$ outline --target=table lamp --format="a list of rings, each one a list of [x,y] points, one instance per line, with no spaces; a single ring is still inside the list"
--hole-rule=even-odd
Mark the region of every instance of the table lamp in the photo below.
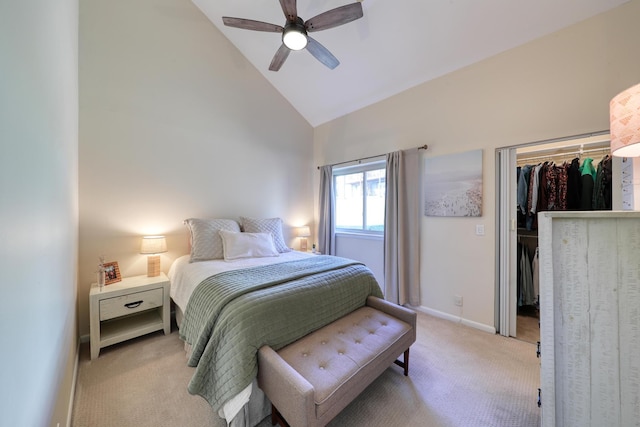
[[[610,140],[612,155],[622,157],[636,157],[640,156],[640,83],[625,90],[614,97],[610,103]]]
[[[307,251],[307,246],[308,244],[307,237],[311,236],[310,231],[310,227],[308,226],[297,227],[297,235],[300,239],[300,251],[305,252]]]
[[[148,258],[148,268],[147,277],[155,277],[160,275],[161,268],[160,257],[159,253],[167,252],[166,240],[164,236],[143,236],[140,253],[149,255]]]

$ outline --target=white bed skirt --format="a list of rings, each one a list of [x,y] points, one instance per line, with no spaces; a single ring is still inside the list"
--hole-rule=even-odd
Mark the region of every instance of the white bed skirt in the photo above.
[[[236,396],[224,404],[222,408],[218,411],[218,415],[222,418],[226,420],[228,426],[233,427],[253,427],[260,423],[264,418],[270,415],[271,409],[271,403],[261,389],[257,386],[257,380],[255,380]],[[178,305],[174,303],[176,323],[179,329],[182,322],[184,314]],[[191,351],[190,345],[185,342],[185,349],[186,357],[189,358]]]

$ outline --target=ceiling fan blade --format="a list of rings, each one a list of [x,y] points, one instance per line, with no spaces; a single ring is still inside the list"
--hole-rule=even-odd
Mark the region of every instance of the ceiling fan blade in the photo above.
[[[288,22],[289,21],[295,21],[297,17],[297,9],[296,0],[280,0],[280,3],[285,16]]]
[[[362,4],[360,2],[356,2],[327,11],[307,20],[305,24],[306,30],[310,32],[323,30],[339,26],[358,19],[363,16]]]
[[[222,17],[224,25],[232,27],[256,31],[271,32],[277,32],[282,33],[284,29],[282,26],[277,25],[264,22],[247,19],[230,17]]]
[[[308,43],[306,48],[314,57],[326,66],[332,70],[336,68],[339,64],[339,60],[328,51],[325,47],[315,40],[308,36]]]
[[[272,60],[270,65],[269,70],[274,71],[278,71],[281,67],[287,58],[291,50],[283,43],[278,50],[274,56]]]

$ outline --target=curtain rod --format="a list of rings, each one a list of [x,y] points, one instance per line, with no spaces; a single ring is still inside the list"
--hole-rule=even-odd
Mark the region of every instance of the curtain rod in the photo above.
[[[386,154],[380,154],[382,155],[370,156],[353,160],[340,162],[329,165],[332,166],[336,166],[349,163],[356,162],[361,162],[361,161],[375,158],[379,157],[386,156]],[[416,148],[419,150],[422,149],[426,150],[428,149],[428,145],[426,144]],[[320,169],[321,166],[317,166],[317,169]]]

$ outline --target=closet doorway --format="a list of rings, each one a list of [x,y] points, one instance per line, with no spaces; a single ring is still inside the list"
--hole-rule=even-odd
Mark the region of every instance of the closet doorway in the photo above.
[[[609,136],[607,132],[564,138],[505,148],[497,150],[497,213],[498,246],[497,262],[498,280],[496,296],[496,324],[501,335],[514,337],[532,343],[539,342],[537,260],[537,224],[535,213],[544,210],[594,210],[595,202],[600,209],[621,209],[621,159],[610,157]],[[593,196],[598,168],[607,164],[613,172],[608,182],[609,193],[604,201]],[[585,193],[576,192],[575,183],[567,189],[567,173],[572,163],[580,168],[577,176],[582,178],[582,171],[592,173],[593,188],[589,187],[585,176]],[[540,179],[542,179],[545,191],[554,190],[550,201],[548,193],[538,200],[533,189],[540,191]],[[525,177],[536,178],[535,186],[524,185],[519,179]]]

